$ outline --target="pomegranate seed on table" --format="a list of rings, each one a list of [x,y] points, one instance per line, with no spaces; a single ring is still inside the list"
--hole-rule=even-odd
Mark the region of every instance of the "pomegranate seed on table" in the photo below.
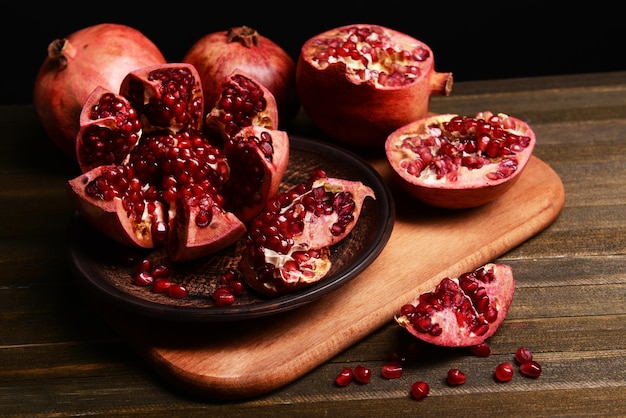
[[[520,364],[523,364],[532,361],[533,357],[531,350],[526,347],[520,347],[516,350],[515,357],[516,361]]]
[[[521,364],[519,368],[521,373],[527,376],[535,378],[540,376],[542,372],[542,368],[540,364],[537,362],[532,360]]]
[[[504,362],[497,365],[495,369],[495,373],[494,374],[496,379],[501,382],[507,382],[511,380],[514,374],[514,370],[512,364],[508,362]]]
[[[415,399],[421,399],[429,395],[429,386],[427,382],[421,381],[415,381],[411,386],[410,393],[411,391],[411,396]]]
[[[453,386],[457,386],[465,383],[467,378],[466,379],[466,375],[459,369],[457,368],[453,368],[448,371],[447,376],[447,381],[449,385]]]
[[[362,365],[357,365],[354,369],[354,378],[360,383],[368,383],[371,379],[372,373],[371,369],[368,368]]]
[[[399,362],[395,361],[391,361],[386,363],[382,366],[381,373],[382,377],[386,379],[393,379],[400,378],[403,373],[403,367]]]
[[[353,378],[353,371],[348,367],[343,367],[341,371],[337,376],[335,379],[335,382],[337,386],[344,387],[348,385],[352,382]]]

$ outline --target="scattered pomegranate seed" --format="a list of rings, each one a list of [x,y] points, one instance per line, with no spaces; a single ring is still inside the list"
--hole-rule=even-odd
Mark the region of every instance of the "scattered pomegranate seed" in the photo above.
[[[516,352],[515,354],[515,358],[516,360],[519,364],[523,364],[532,361],[533,357],[531,350],[525,347],[519,347]]]
[[[133,277],[133,283],[138,286],[147,286],[153,284],[154,280],[154,276],[147,271],[141,271],[136,273],[135,273]]]
[[[344,387],[350,384],[354,376],[352,370],[348,367],[343,367],[340,373],[339,373],[335,379],[335,382],[337,386]]]
[[[152,291],[155,293],[167,293],[170,286],[171,286],[171,282],[169,280],[165,279],[158,279],[156,280],[155,280],[152,287]]]
[[[497,365],[495,371],[495,377],[498,381],[503,382],[507,382],[511,380],[514,374],[514,370],[512,364],[508,362],[504,362]]]
[[[464,373],[459,369],[457,368],[453,368],[448,371],[447,376],[447,381],[449,385],[453,386],[457,386],[465,383],[467,378],[466,377],[465,373]]]
[[[536,378],[540,376],[542,371],[542,367],[541,366],[538,362],[531,360],[532,361],[525,362],[520,365],[520,372],[525,375],[531,377]]]
[[[429,384],[424,381],[415,381],[411,386],[411,396],[415,399],[421,399],[425,397],[429,394]]]
[[[486,341],[477,345],[470,347],[471,352],[475,355],[481,357],[487,357],[491,354],[491,350],[489,345]]]
[[[381,374],[383,378],[388,379],[393,379],[400,378],[403,373],[403,367],[399,362],[395,361],[391,361],[385,364],[384,364],[381,370]]]
[[[187,289],[183,286],[179,284],[172,284],[167,290],[168,296],[175,299],[181,299],[186,297],[187,295]]]
[[[354,369],[354,378],[360,383],[368,383],[371,379],[372,373],[371,369],[368,368],[362,365],[357,365]]]
[[[235,297],[228,287],[223,286],[216,289],[213,294],[212,298],[216,306],[220,306],[220,307],[232,305],[234,303]]]

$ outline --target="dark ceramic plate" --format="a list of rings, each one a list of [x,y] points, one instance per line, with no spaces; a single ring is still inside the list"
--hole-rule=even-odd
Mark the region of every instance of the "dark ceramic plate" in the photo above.
[[[137,286],[132,283],[132,265],[124,260],[147,256],[157,262],[167,260],[164,249],[154,249],[144,253],[112,242],[96,232],[78,215],[71,219],[68,238],[70,263],[81,285],[93,295],[100,298],[114,309],[122,309],[130,313],[176,321],[203,322],[233,321],[263,316],[290,310],[311,302],[336,289],[354,278],[375,260],[386,244],[391,234],[395,218],[395,208],[389,189],[377,172],[364,160],[352,153],[330,144],[305,138],[292,136],[289,163],[283,182],[284,187],[306,181],[312,170],[318,167],[324,169],[329,176],[360,181],[373,189],[377,199],[366,198],[360,218],[351,233],[343,240],[331,248],[332,269],[324,279],[307,287],[286,295],[275,297],[264,297],[248,289],[243,295],[237,297],[234,304],[226,307],[218,307],[213,304],[211,296],[226,268],[237,266],[239,244],[206,258],[172,265],[172,281],[185,285],[189,293],[185,298],[175,299],[151,292],[150,288]]]

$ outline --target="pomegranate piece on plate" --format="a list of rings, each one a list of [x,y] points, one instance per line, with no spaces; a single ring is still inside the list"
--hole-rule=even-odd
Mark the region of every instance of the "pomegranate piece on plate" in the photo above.
[[[510,265],[489,263],[471,272],[464,273],[457,278],[443,278],[434,289],[418,296],[410,303],[404,305],[395,319],[397,323],[419,339],[435,345],[451,347],[471,347],[483,343],[486,339],[494,334],[505,318],[512,301],[515,289],[515,281]]]
[[[172,63],[140,68],[128,74],[122,81],[119,94],[97,87],[85,103],[80,117],[81,124],[76,142],[76,152],[83,174],[68,182],[68,192],[82,216],[101,232],[120,243],[145,248],[154,248],[167,240],[168,254],[172,261],[187,261],[209,255],[234,243],[244,236],[246,229],[244,223],[258,214],[267,200],[276,194],[287,166],[289,153],[289,139],[286,132],[256,125],[257,117],[262,111],[276,115],[275,102],[270,92],[262,88],[259,83],[241,74],[233,74],[231,79],[240,81],[237,90],[230,90],[230,84],[223,82],[231,99],[243,102],[263,103],[263,106],[238,108],[238,119],[252,122],[231,132],[216,131],[206,126],[202,89],[196,69],[188,63]]]
[[[450,209],[459,209],[477,207],[497,199],[515,184],[531,157],[536,143],[536,136],[528,124],[520,119],[502,113],[480,112],[472,117],[453,114],[441,114],[420,119],[398,129],[388,136],[385,145],[386,157],[398,182],[409,194],[430,205]]]
[[[374,147],[383,145],[387,136],[395,129],[427,115],[431,94],[450,95],[453,82],[452,73],[439,73],[434,70],[434,55],[428,45],[408,35],[386,27],[370,24],[354,24],[335,28],[313,36],[302,45],[296,68],[296,86],[303,109],[311,119],[324,133],[343,143],[360,147]]]
[[[358,220],[364,200],[369,197],[376,198],[372,189],[360,182],[328,177],[321,170],[316,170],[309,182],[297,185],[269,200],[264,210],[251,222],[239,267],[244,278],[251,288],[264,295],[273,296],[289,293],[323,279],[331,268],[330,247],[343,239],[352,231]]]

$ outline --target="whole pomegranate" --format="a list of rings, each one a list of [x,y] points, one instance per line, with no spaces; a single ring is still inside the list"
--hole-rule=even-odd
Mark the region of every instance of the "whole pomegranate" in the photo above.
[[[373,24],[353,24],[332,29],[312,37],[303,44],[296,66],[296,85],[300,101],[305,112],[318,127],[329,136],[344,143],[361,147],[382,146],[388,134],[400,127],[427,115],[431,94],[450,95],[453,79],[451,73],[439,73],[434,70],[434,58],[431,49],[424,43],[396,30]]]
[[[470,272],[463,273],[457,278],[445,277],[430,291],[417,296],[414,301],[403,306],[395,318],[396,322],[417,338],[435,345],[451,347],[471,347],[483,343],[486,339],[494,334],[505,318],[512,301],[515,289],[515,280],[510,266],[503,264],[489,263]]]
[[[532,155],[536,140],[535,134],[526,122],[502,113],[480,112],[473,117],[448,114],[431,116],[413,122],[391,133],[385,143],[386,157],[401,186],[413,196],[430,205],[452,209],[478,207],[498,198],[516,182]]]
[[[200,74],[203,86],[205,103],[212,105],[218,100],[221,93],[221,81],[235,70],[248,74],[270,90],[276,100],[282,126],[288,126],[295,117],[300,107],[295,86],[295,62],[284,49],[270,39],[258,33],[255,29],[245,26],[237,26],[225,31],[212,32],[204,36],[194,43],[181,60],[194,65]]]
[[[200,79],[195,67],[186,63],[171,63],[139,68],[129,73],[122,81],[117,94],[99,86],[88,98],[81,112],[81,124],[76,143],[76,155],[84,173],[68,182],[68,192],[82,216],[104,234],[123,244],[153,249],[166,241],[169,256],[172,261],[192,260],[212,253],[232,244],[244,236],[246,229],[244,223],[258,214],[267,200],[276,194],[287,165],[289,152],[289,139],[286,132],[252,124],[260,114],[275,114],[274,101],[258,82],[237,73],[223,81],[224,95],[237,100],[220,102],[222,114],[231,114],[233,123],[227,132],[206,123]]]
[[[359,218],[364,200],[369,197],[375,199],[373,190],[361,182],[329,177],[321,170],[317,170],[312,173],[310,181],[296,185],[269,200],[265,208],[250,224],[239,268],[245,280],[251,288],[264,295],[275,296],[289,293],[319,281],[326,276],[332,265],[330,258],[330,247],[343,239],[351,232]]]
[[[63,38],[53,40],[48,47],[48,52],[35,78],[33,92],[33,103],[44,129],[51,142],[70,158],[75,159],[75,140],[79,127],[79,116],[85,100],[97,86],[116,92],[123,78],[131,71],[141,67],[166,63],[165,59],[158,47],[142,33],[136,29],[122,24],[103,23],[80,29]]]

